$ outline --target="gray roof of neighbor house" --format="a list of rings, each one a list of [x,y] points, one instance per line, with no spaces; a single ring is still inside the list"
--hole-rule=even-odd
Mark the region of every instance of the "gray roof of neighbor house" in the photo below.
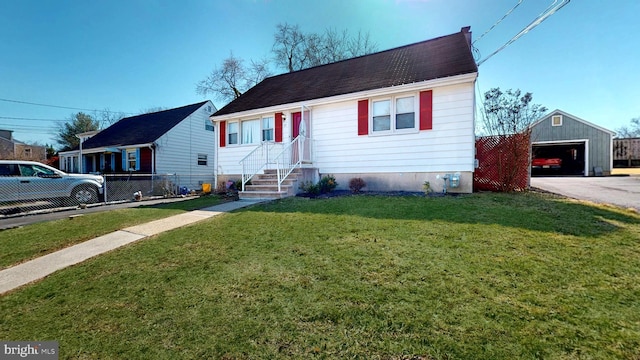
[[[115,146],[121,146],[152,143],[206,103],[207,101],[189,105],[182,107],[124,118],[103,130],[83,143],[83,148],[86,149]]]
[[[464,27],[460,32],[409,45],[298,71],[283,74],[267,78],[216,112],[213,116],[223,115],[255,109],[370,90],[477,72],[477,66],[471,51],[469,27]]]

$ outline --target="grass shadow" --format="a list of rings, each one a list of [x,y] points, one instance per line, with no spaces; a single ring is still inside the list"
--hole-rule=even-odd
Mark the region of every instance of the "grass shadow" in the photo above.
[[[528,192],[507,194],[491,193],[483,193],[446,197],[428,198],[417,196],[391,196],[365,195],[334,197],[323,199],[290,198],[239,211],[257,211],[283,213],[308,213],[334,215],[348,215],[379,219],[438,221],[468,224],[498,225],[515,228],[577,236],[597,237],[617,230],[621,224],[640,224],[640,215],[631,211],[615,207],[585,203],[546,194]]]

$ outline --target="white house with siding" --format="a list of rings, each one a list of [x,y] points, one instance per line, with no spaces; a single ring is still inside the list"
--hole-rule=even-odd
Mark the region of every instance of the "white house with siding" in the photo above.
[[[124,118],[96,134],[81,137],[82,143],[77,149],[60,153],[61,169],[68,172],[90,173],[95,172],[104,173],[163,174],[177,174],[181,182],[177,185],[195,189],[199,188],[202,183],[212,183],[214,179],[215,133],[209,117],[216,109],[210,100],[181,107]]]
[[[309,179],[317,180],[321,175],[334,175],[341,189],[347,189],[350,178],[360,177],[367,183],[365,190],[404,191],[421,191],[426,180],[435,191],[472,192],[475,151],[475,133],[474,88],[478,69],[471,53],[469,28],[463,28],[460,32],[426,41],[317,67],[268,78],[211,116],[217,131],[216,158],[218,182],[233,179],[251,180],[252,186],[245,186],[242,196],[277,197],[293,194],[298,188],[286,188],[288,173],[301,171]],[[280,186],[269,185],[260,180],[266,176],[274,177]]]

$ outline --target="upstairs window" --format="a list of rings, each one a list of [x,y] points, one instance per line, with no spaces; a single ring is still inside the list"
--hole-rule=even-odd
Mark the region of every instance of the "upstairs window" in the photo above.
[[[562,115],[556,115],[552,116],[552,126],[562,126],[563,119]]]
[[[214,127],[210,120],[206,119],[208,120],[203,121],[205,122],[205,130],[208,131],[214,131]]]

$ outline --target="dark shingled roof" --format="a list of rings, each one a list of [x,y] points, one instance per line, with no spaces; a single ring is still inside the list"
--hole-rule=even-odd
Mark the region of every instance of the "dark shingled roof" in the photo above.
[[[351,59],[267,78],[218,111],[213,116],[224,115],[254,109],[369,90],[389,87],[458,75],[477,72],[477,67],[469,45],[470,34],[467,28],[463,28],[460,32],[429,40]]]
[[[83,143],[84,149],[152,143],[206,103],[207,101],[202,102],[177,108],[151,113],[124,118],[103,130]]]

